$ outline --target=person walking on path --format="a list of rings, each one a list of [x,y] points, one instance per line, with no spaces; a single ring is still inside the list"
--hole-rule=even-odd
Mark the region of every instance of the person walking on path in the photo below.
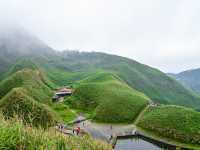
[[[80,131],[80,127],[77,127],[77,135],[79,135]]]

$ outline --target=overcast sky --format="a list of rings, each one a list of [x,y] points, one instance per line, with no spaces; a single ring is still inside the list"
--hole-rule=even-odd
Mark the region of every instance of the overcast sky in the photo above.
[[[17,23],[20,24],[33,33],[53,48],[58,50],[69,49],[77,49],[83,51],[98,51],[110,53],[128,57],[149,65],[160,69],[165,72],[177,72],[188,69],[200,67],[200,0],[0,0],[0,12],[1,22]]]

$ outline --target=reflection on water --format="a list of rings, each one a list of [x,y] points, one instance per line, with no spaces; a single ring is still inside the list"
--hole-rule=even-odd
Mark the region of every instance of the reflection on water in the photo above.
[[[139,137],[131,137],[129,138],[122,138],[118,139],[115,147],[115,150],[174,150],[177,148],[173,146],[172,146],[157,142],[157,141],[147,139]]]

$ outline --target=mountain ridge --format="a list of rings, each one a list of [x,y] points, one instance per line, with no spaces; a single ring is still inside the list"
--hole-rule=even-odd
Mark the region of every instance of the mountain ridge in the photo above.
[[[183,85],[192,90],[197,94],[200,95],[200,68],[196,68],[198,69],[192,69],[181,72],[177,74],[173,74],[172,76],[177,80],[183,84]]]
[[[21,34],[22,37],[19,42],[13,41],[13,37],[8,38],[10,42],[2,42],[6,47],[10,47],[11,54],[9,53],[3,53],[8,49],[4,49],[0,45],[0,53],[4,55],[0,55],[3,59],[3,68],[0,67],[1,78],[3,78],[2,74],[9,70],[10,66],[20,59],[29,59],[45,72],[49,78],[59,84],[59,86],[63,86],[67,84],[72,84],[99,70],[110,72],[118,76],[131,87],[145,94],[155,102],[166,104],[172,104],[181,105],[198,109],[200,108],[200,97],[191,91],[186,88],[174,79],[168,76],[164,73],[159,70],[131,59],[119,56],[96,52],[57,52],[46,45],[41,44],[39,40],[35,40],[32,36],[26,35],[26,32],[17,31],[17,34]],[[19,47],[28,52],[24,54],[23,51],[19,51],[20,53],[18,54]],[[31,48],[25,43],[28,41],[31,43]],[[1,57],[0,59],[0,65],[2,62]],[[16,56],[14,55],[16,52]]]

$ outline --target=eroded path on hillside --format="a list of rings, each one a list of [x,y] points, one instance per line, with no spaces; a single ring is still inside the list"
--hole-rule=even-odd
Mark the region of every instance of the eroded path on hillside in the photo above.
[[[136,125],[139,121],[143,115],[147,110],[150,106],[151,105],[147,105],[140,113],[137,117],[134,122],[134,125]]]

